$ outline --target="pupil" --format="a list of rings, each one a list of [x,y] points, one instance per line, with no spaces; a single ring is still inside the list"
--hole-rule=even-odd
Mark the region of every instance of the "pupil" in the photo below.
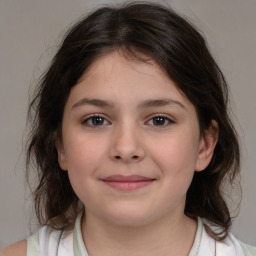
[[[165,121],[165,119],[161,117],[158,117],[154,119],[154,124],[157,125],[163,125]]]
[[[103,124],[103,118],[99,117],[94,117],[93,119],[93,123],[94,125],[98,125],[101,124],[99,125]]]

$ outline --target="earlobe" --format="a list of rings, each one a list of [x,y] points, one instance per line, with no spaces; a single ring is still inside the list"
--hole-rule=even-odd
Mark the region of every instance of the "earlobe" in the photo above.
[[[67,170],[66,158],[64,149],[63,144],[60,140],[61,139],[56,139],[55,142],[55,146],[57,150],[58,158],[58,162],[61,169],[65,171]]]
[[[214,120],[212,120],[210,125],[209,127],[204,133],[199,143],[198,154],[195,170],[196,172],[202,171],[208,166],[212,158],[214,151],[216,145],[218,141],[219,131],[218,123]]]

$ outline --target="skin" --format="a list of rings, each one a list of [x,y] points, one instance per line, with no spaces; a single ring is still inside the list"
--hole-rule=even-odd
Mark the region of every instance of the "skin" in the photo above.
[[[56,139],[56,145],[60,167],[68,173],[73,189],[84,204],[86,218],[82,219],[82,232],[84,241],[90,256],[107,256],[124,255],[145,256],[188,255],[194,240],[197,226],[197,222],[184,215],[186,194],[195,171],[201,171],[205,169],[211,160],[218,136],[218,125],[214,120],[209,128],[200,136],[199,125],[196,110],[189,100],[180,93],[173,81],[169,79],[153,61],[143,62],[125,58],[119,52],[113,52],[97,59],[72,89],[64,109],[61,140]],[[136,190],[124,191],[117,190],[107,185],[104,179],[112,175],[139,175],[152,179],[149,185]],[[169,99],[169,104],[144,104],[147,100]],[[9,247],[7,256],[16,251],[17,244]],[[99,101],[88,101],[88,99],[99,99],[109,104],[99,104]],[[19,251],[25,254],[24,240]],[[91,115],[98,115],[98,124],[95,117],[91,119]]]
[[[26,240],[25,240],[18,242],[7,247],[0,251],[0,256],[14,256],[12,255],[19,256],[26,256],[27,252],[27,245]]]
[[[59,164],[63,170],[67,171],[74,190],[85,206],[85,217],[82,222],[82,231],[85,242],[90,255],[121,255],[127,255],[159,255],[182,255],[187,255],[191,249],[196,231],[196,222],[184,215],[186,194],[192,179],[194,171],[201,171],[209,164],[217,141],[217,124],[213,122],[211,127],[201,137],[195,107],[178,91],[174,82],[167,78],[158,66],[152,61],[146,63],[127,59],[117,52],[113,52],[96,60],[79,81],[72,89],[64,110],[62,130],[62,142],[57,141]],[[112,188],[102,181],[112,175],[140,175],[154,180],[150,185],[133,191],[120,191]],[[171,104],[159,106],[148,106],[140,107],[144,101],[166,99],[171,100]],[[107,102],[109,106],[96,106],[88,103],[88,99],[99,99]],[[99,115],[98,123],[95,124],[95,118],[90,115]],[[160,116],[160,125],[154,121]]]

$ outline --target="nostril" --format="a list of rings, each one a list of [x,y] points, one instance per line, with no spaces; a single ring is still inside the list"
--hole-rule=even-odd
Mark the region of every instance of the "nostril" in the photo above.
[[[138,159],[139,157],[135,155],[135,156],[132,157],[132,159]],[[121,157],[119,156],[115,156],[116,159],[121,159]]]

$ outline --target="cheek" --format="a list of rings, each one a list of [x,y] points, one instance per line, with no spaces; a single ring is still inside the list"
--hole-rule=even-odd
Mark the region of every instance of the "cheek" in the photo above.
[[[89,203],[92,197],[97,197],[98,192],[95,187],[95,181],[97,178],[97,172],[99,165],[102,161],[102,157],[105,155],[104,150],[104,145],[103,141],[93,139],[92,136],[90,139],[86,138],[79,137],[79,141],[75,135],[75,137],[70,136],[68,140],[66,140],[66,152],[65,150],[67,165],[67,169],[69,178],[72,186],[75,192],[80,199],[85,205]]]
[[[88,137],[83,137],[78,135],[76,136],[70,136],[68,140],[66,140],[65,151],[66,158],[67,164],[67,168],[69,172],[81,172],[85,174],[89,172],[90,173],[94,171],[97,167],[97,162],[98,164],[104,154],[105,150],[104,144],[105,145],[104,141],[87,136]]]
[[[154,143],[154,147],[152,147],[152,151],[151,155],[153,156],[155,162],[159,167],[164,177],[169,177],[168,182],[173,182],[174,180],[176,184],[180,184],[184,181],[186,183],[190,183],[194,172],[197,156],[197,144],[195,139],[191,135],[187,137],[186,133],[183,133],[179,135],[171,136],[160,142],[162,143]]]

